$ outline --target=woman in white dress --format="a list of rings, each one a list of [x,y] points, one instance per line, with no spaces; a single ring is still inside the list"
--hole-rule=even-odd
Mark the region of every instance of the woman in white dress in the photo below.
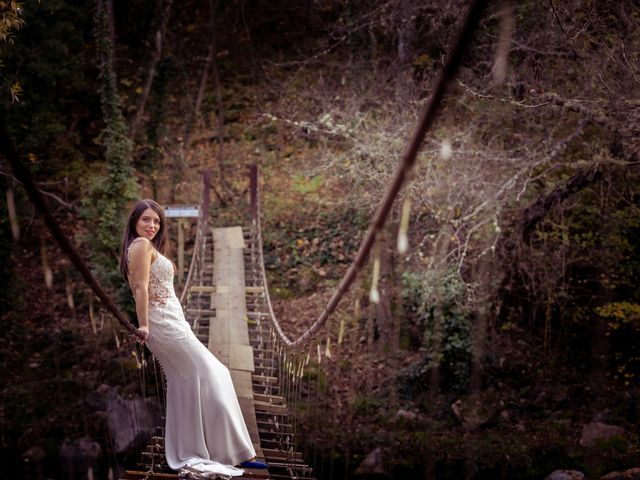
[[[121,253],[121,272],[131,287],[136,304],[136,310],[141,336],[161,364],[166,378],[167,394],[165,440],[165,455],[170,468],[206,478],[238,476],[244,472],[234,464],[247,468],[266,468],[265,464],[255,460],[255,452],[241,412],[229,371],[195,336],[186,320],[173,286],[174,265],[167,257],[168,243],[163,209],[154,201],[148,199],[137,202],[130,213],[123,238]]]

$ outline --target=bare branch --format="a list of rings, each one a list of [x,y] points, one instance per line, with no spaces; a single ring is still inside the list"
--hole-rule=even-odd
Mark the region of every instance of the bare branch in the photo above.
[[[43,195],[53,199],[66,208],[71,211],[76,212],[76,207],[72,204],[65,201],[57,195],[51,192],[46,191],[40,188],[36,189]],[[0,170],[0,174],[11,179],[16,183],[22,185],[22,182],[18,179],[12,174],[4,170]],[[41,182],[35,182],[36,185]]]

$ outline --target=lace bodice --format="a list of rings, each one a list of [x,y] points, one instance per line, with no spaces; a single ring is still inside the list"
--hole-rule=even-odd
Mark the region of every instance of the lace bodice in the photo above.
[[[174,271],[173,264],[165,256],[154,250],[150,271],[148,288],[149,302],[149,310],[157,310],[164,307],[168,299],[175,297],[175,292],[173,283]]]

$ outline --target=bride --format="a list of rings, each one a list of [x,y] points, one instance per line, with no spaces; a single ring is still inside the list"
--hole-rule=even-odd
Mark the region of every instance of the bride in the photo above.
[[[184,474],[204,478],[228,477],[243,475],[243,470],[233,465],[248,468],[267,468],[266,464],[255,459],[255,452],[241,412],[229,371],[195,336],[186,320],[173,286],[174,264],[167,258],[168,242],[163,209],[152,199],[137,201],[130,213],[122,240],[120,270],[132,289],[141,336],[162,366],[166,379],[167,397],[165,439],[165,452],[168,466]]]

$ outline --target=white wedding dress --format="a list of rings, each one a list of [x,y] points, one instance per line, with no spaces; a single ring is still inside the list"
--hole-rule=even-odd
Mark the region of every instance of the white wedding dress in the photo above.
[[[229,371],[197,338],[185,319],[181,304],[176,296],[173,284],[174,269],[172,263],[165,257],[154,250],[155,259],[151,264],[149,284],[149,334],[146,344],[159,361],[164,371],[167,391],[165,440],[165,451],[167,463],[172,469],[179,470],[187,467],[212,478],[243,475],[243,470],[232,466],[255,457],[255,452],[241,412]]]

